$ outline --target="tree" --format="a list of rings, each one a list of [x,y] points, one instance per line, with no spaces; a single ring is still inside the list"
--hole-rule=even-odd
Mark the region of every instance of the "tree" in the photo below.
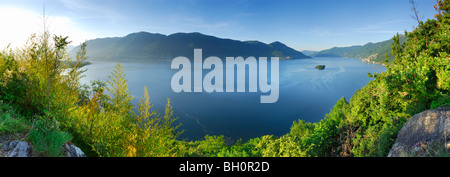
[[[411,15],[412,18],[416,20],[418,24],[420,24],[423,18],[423,16],[421,17],[419,17],[419,13],[416,6],[417,6],[417,4],[415,0],[409,0],[409,2],[411,5],[412,6],[411,11],[413,11],[414,15]]]
[[[133,106],[130,101],[135,97],[131,96],[130,97],[130,92],[128,90],[127,79],[125,79],[125,75],[126,76],[123,72],[123,68],[119,61],[117,62],[112,73],[111,72],[112,76],[109,76],[109,80],[106,82],[110,85],[107,87],[107,91],[111,94],[110,100],[112,101],[109,109],[116,111],[121,115],[127,116],[131,113]]]

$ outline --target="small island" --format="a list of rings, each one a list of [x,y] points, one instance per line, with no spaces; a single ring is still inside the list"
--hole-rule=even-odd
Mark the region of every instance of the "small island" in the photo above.
[[[317,65],[315,68],[319,69],[317,70],[321,70],[325,69],[325,65]]]

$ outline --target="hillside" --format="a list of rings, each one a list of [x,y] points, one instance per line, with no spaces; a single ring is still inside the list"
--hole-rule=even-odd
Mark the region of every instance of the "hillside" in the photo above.
[[[388,55],[389,63],[395,58],[392,54],[391,48],[394,41],[391,39],[376,43],[372,43],[370,42],[362,46],[359,45],[347,47],[334,47],[330,49],[323,50],[312,55],[314,57],[335,57],[356,58],[360,58],[364,61],[370,63],[381,63],[386,59],[385,55]],[[406,41],[406,37],[402,34],[400,38],[400,43],[404,43]]]
[[[244,57],[252,56],[259,57],[280,57],[280,59],[297,59],[310,58],[302,53],[291,48],[280,42],[274,42],[270,44],[266,44],[258,41],[241,41],[228,39],[224,39],[199,33],[177,33],[169,35],[156,34],[145,32],[139,32],[130,34],[124,37],[106,38],[101,38],[87,41],[87,55],[90,60],[162,60],[172,59],[178,56],[184,56],[189,58],[193,58],[193,48],[199,48],[203,49],[203,57],[213,56],[217,56],[221,58],[241,56]],[[73,57],[80,48],[80,46],[77,46],[69,52]]]

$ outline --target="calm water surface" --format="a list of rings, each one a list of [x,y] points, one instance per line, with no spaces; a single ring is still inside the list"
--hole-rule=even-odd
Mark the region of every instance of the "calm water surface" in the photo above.
[[[169,97],[174,110],[174,115],[178,117],[184,131],[181,137],[190,140],[197,140],[203,138],[206,134],[213,135],[223,135],[232,139],[242,138],[244,140],[270,134],[279,136],[288,133],[294,120],[302,119],[308,122],[319,122],[341,97],[350,98],[354,92],[367,84],[372,78],[367,78],[367,73],[382,72],[386,69],[382,65],[363,63],[359,59],[339,58],[312,58],[314,59],[286,60],[280,60],[280,87],[278,102],[270,104],[260,104],[260,96],[269,94],[260,92],[254,93],[208,93],[204,92],[200,93],[177,93],[173,92],[170,85],[172,76],[179,70],[170,70],[170,61],[128,62],[122,62],[128,83],[129,90],[134,97],[133,103],[137,104],[143,93],[144,86],[147,86],[153,108],[162,113]],[[113,69],[116,62],[92,61],[92,64],[87,66],[88,70],[81,82],[87,84],[91,80],[107,81]],[[318,70],[313,67],[320,65],[326,65],[325,70]],[[204,76],[209,70],[203,70]]]

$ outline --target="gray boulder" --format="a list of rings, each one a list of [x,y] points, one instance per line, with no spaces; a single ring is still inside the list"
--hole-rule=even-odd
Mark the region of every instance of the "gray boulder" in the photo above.
[[[66,142],[63,146],[64,150],[64,153],[65,157],[86,157],[83,151],[79,148],[71,144],[67,143]]]
[[[443,106],[435,109],[424,111],[415,115],[410,119],[405,124],[398,134],[394,144],[387,157],[417,156],[438,156],[447,153],[450,146],[450,106]]]
[[[32,147],[26,142],[24,141],[15,140],[8,142],[3,145],[3,150],[4,154],[2,154],[6,157],[30,157],[32,153]]]

